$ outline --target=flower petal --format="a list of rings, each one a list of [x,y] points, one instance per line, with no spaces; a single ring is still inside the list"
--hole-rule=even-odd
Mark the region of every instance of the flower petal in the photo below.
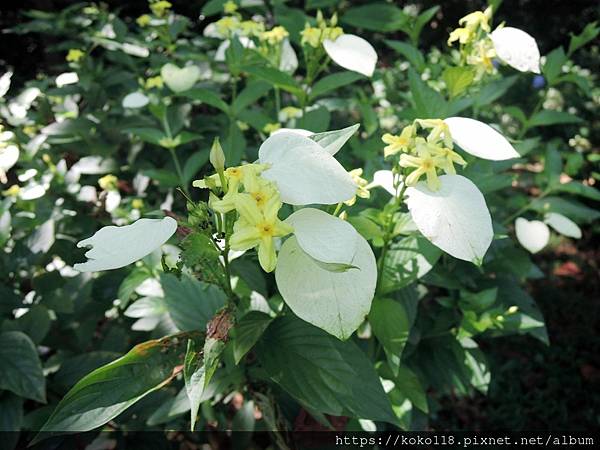
[[[331,59],[343,68],[360,73],[368,77],[372,77],[378,58],[377,53],[371,44],[363,38],[350,34],[343,34],[334,41],[326,40],[323,43],[324,48]]]
[[[296,205],[319,204],[333,204],[349,200],[354,197],[357,187],[348,173],[337,161],[318,144],[310,139],[291,132],[282,132],[270,136],[261,146],[259,150],[259,163],[264,164],[270,164],[269,168],[262,173],[264,177],[276,183],[281,195],[281,200],[285,203]]]
[[[538,74],[540,73],[540,53],[536,41],[532,36],[520,29],[511,27],[505,27],[496,30],[490,34],[492,40],[498,57],[503,61],[512,67],[522,72],[532,72]]]
[[[376,260],[368,243],[358,233],[357,248],[351,263],[353,267],[345,271],[328,271],[303,251],[298,242],[297,238],[293,236],[286,240],[281,249],[275,275],[278,287],[285,302],[298,317],[316,326],[341,339],[347,339],[360,325],[369,311],[374,294],[377,277]]]
[[[518,217],[515,222],[515,230],[517,239],[521,245],[531,253],[536,253],[543,249],[548,243],[550,236],[550,231],[547,225],[541,221],[537,220],[529,221],[521,217]]]
[[[356,251],[358,234],[354,227],[344,220],[320,210],[313,208],[302,208],[291,215],[284,221],[294,228],[294,233],[302,250],[314,259],[326,263],[350,264]]]
[[[547,224],[559,233],[565,236],[574,238],[578,239],[582,237],[582,233],[581,230],[577,224],[567,217],[559,213],[549,212],[544,216],[544,222]]]
[[[90,260],[84,263],[75,264],[73,269],[83,272],[100,271],[114,269],[126,266],[146,256],[165,243],[175,232],[177,228],[177,221],[170,217],[166,217],[162,219],[141,219],[129,225],[120,227],[108,226],[99,230],[91,237],[79,242],[77,247],[93,247],[84,255]]]
[[[414,187],[408,188],[406,192],[408,208],[415,223],[420,232],[436,246],[456,258],[480,264],[491,243],[493,236],[491,217],[482,194],[476,186],[468,179],[459,175],[444,175],[439,177],[441,185],[440,189],[434,192],[428,189],[424,182],[420,182]]]
[[[296,70],[298,66],[298,59],[295,51],[291,44],[290,45],[289,39],[285,39],[281,45],[281,55],[280,59],[279,70],[293,74]]]
[[[520,157],[520,155],[503,135],[490,126],[482,122],[470,118],[458,117],[451,117],[443,120],[448,126],[454,142],[459,145],[462,149],[468,153],[483,159],[498,161],[503,160]]]

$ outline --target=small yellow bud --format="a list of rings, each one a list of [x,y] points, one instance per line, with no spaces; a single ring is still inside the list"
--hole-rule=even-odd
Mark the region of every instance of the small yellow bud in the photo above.
[[[141,27],[144,27],[150,24],[151,20],[151,17],[147,14],[143,14],[136,19],[137,24]]]
[[[85,52],[79,49],[70,49],[66,57],[66,61],[71,62],[77,62],[85,56]]]
[[[238,8],[238,5],[234,2],[230,0],[223,5],[224,12],[227,14],[232,14],[236,12]]]
[[[9,197],[14,197],[18,196],[19,192],[20,192],[20,188],[17,184],[10,186],[8,189],[2,192],[3,195]]]
[[[107,191],[112,190],[116,190],[118,179],[117,177],[111,174],[109,174],[102,177],[98,180],[98,184],[101,188],[102,189]]]
[[[263,131],[268,134],[271,134],[281,128],[281,125],[278,123],[268,123],[263,127]]]
[[[162,17],[166,12],[166,11],[172,7],[172,5],[169,1],[163,0],[159,0],[161,1],[154,2],[150,4],[150,8],[155,15],[159,17]]]
[[[143,201],[140,199],[134,199],[131,204],[134,209],[142,209],[144,205]]]

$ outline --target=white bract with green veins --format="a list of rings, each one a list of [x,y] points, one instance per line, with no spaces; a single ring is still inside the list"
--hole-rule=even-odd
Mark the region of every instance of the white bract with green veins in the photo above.
[[[177,93],[186,91],[192,88],[196,82],[200,79],[201,72],[198,66],[187,66],[183,68],[180,68],[174,64],[168,63],[161,68],[161,76],[164,82],[173,92]]]

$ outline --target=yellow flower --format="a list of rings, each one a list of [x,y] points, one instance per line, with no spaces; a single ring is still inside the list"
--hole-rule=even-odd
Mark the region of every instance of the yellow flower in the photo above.
[[[463,25],[467,28],[472,30],[480,28],[484,31],[489,32],[491,31],[489,24],[490,19],[492,14],[492,8],[488,7],[484,12],[480,11],[476,11],[469,14],[465,16],[459,20],[459,25]]]
[[[259,36],[260,40],[265,41],[271,45],[275,45],[279,43],[289,36],[288,31],[282,26],[275,26],[272,30],[264,32]]]
[[[225,2],[223,6],[224,13],[227,14],[231,14],[235,13],[238,9],[238,5],[233,1],[229,0],[230,1]]]
[[[66,61],[71,62],[76,62],[83,58],[85,56],[85,52],[79,49],[70,49],[66,57]]]
[[[155,15],[159,17],[162,17],[166,12],[166,11],[172,7],[172,5],[169,1],[163,0],[159,0],[161,1],[154,2],[150,4],[150,8]]]
[[[133,209],[142,209],[144,205],[143,201],[140,199],[134,199],[131,204]]]
[[[161,89],[163,86],[163,81],[162,76],[158,75],[153,77],[148,78],[145,82],[145,88],[148,89],[157,88]]]
[[[395,154],[401,151],[405,152],[409,151],[410,147],[414,144],[414,139],[416,130],[414,125],[409,125],[402,130],[401,134],[397,136],[387,133],[382,136],[382,141],[388,145],[384,149],[384,157]]]
[[[439,119],[417,119],[415,122],[419,124],[422,128],[431,130],[427,138],[427,142],[431,144],[438,144],[442,140],[445,146],[453,149],[453,143],[449,129],[447,125],[443,120]]]
[[[362,179],[363,169],[361,168],[357,168],[348,172],[357,186],[356,195],[351,199],[345,202],[346,205],[351,206],[356,203],[356,197],[365,198],[370,198],[370,193],[367,187],[369,183],[363,177]]]
[[[467,43],[471,40],[474,35],[473,31],[466,28],[457,28],[450,33],[447,43],[450,47],[454,41],[459,41],[459,43],[463,45]]]
[[[314,48],[318,48],[321,43],[322,34],[322,30],[318,28],[312,27],[306,24],[304,29],[301,32],[301,44],[303,45],[307,44]]]
[[[278,194],[268,199],[263,209],[259,209],[254,199],[248,194],[241,194],[236,197],[235,206],[240,216],[234,225],[234,232],[231,237],[230,244],[232,249],[242,251],[257,247],[260,266],[268,273],[275,269],[277,258],[274,243],[274,237],[282,237],[293,232],[294,228],[278,219],[278,212],[282,205]]]
[[[440,182],[437,175],[437,161],[430,153],[425,145],[418,145],[418,156],[403,154],[400,157],[399,165],[402,167],[416,168],[404,180],[407,186],[413,186],[418,182],[422,175],[426,175],[428,188],[434,191],[438,190],[440,186]]]
[[[436,157],[437,166],[444,170],[447,174],[456,174],[456,171],[454,167],[454,163],[464,166],[468,163],[457,153],[451,149],[446,147],[436,146],[438,147],[430,146],[431,153]]]
[[[252,20],[245,20],[238,25],[242,35],[247,36],[258,36],[264,32],[264,24],[260,22],[256,22]]]
[[[270,134],[280,129],[281,127],[282,126],[278,123],[267,123],[263,128],[263,132]]]
[[[17,197],[20,191],[20,187],[17,185],[15,184],[11,186],[6,190],[2,192],[3,195],[9,197]]]
[[[147,14],[143,14],[136,19],[137,24],[141,27],[144,27],[150,24],[151,20],[151,17]]]
[[[284,121],[289,119],[296,118],[300,117],[302,114],[302,109],[291,106],[288,106],[283,108],[279,111],[279,116],[280,120]]]
[[[343,34],[343,29],[340,27],[329,27],[324,29],[323,36],[324,39],[328,39],[334,41],[340,36]]]
[[[217,199],[212,201],[210,206],[217,212],[226,213],[235,209],[235,199],[239,194],[239,190],[242,185],[247,188],[257,183],[256,179],[261,172],[266,169],[266,165],[254,164],[246,164],[246,165],[228,168],[224,171],[224,175],[227,185],[225,190],[226,192],[222,199]],[[194,181],[193,186],[203,188],[208,187],[207,183],[201,184]],[[217,175],[213,180],[216,186],[220,186],[220,181]]]
[[[236,30],[240,27],[240,22],[238,18],[234,16],[226,16],[214,23],[218,32],[223,35],[228,35],[232,32]]]
[[[98,181],[98,183],[101,188],[102,189],[107,191],[112,190],[116,190],[118,178],[115,176],[111,174],[101,177]]]
[[[467,64],[477,67],[481,73],[485,72],[490,73],[494,71],[494,67],[492,61],[496,54],[496,52],[492,42],[489,38],[485,38],[478,41],[474,44],[472,52],[467,57]]]

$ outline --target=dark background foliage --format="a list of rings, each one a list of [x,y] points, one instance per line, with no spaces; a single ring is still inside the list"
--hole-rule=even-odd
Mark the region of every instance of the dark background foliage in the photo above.
[[[526,335],[481,342],[490,359],[493,376],[489,395],[472,398],[445,397],[432,424],[434,428],[482,430],[505,429],[592,429],[597,427],[600,413],[600,319],[599,242],[590,231],[575,245],[559,247],[554,255],[546,254],[534,256],[534,261],[548,274],[548,278],[536,281],[530,287],[546,319],[551,343],[549,348]],[[494,22],[507,21],[513,26],[525,29],[536,38],[543,55],[560,45],[568,45],[569,34],[580,31],[586,23],[598,19],[598,0],[505,0]],[[10,68],[15,72],[14,81],[18,84],[35,77],[37,73],[51,71],[54,64],[62,62],[63,55],[46,52],[47,46],[54,43],[46,36],[3,34],[0,49],[0,73]],[[423,46],[443,46],[448,32],[465,13],[485,6],[485,2],[472,0],[416,1],[423,9],[441,3],[441,9],[431,26],[422,34]],[[0,29],[4,30],[24,20],[20,12],[30,9],[56,11],[74,3],[66,0],[4,0],[0,5]],[[147,11],[147,0],[107,0],[110,9],[131,20]],[[597,45],[591,45],[577,56],[580,63],[594,72],[600,71],[600,58]],[[177,12],[197,21],[203,1],[171,0]],[[292,1],[287,5],[302,8],[304,2]],[[384,60],[393,55],[385,55],[385,49],[379,49]],[[364,2],[343,2],[342,7]]]

